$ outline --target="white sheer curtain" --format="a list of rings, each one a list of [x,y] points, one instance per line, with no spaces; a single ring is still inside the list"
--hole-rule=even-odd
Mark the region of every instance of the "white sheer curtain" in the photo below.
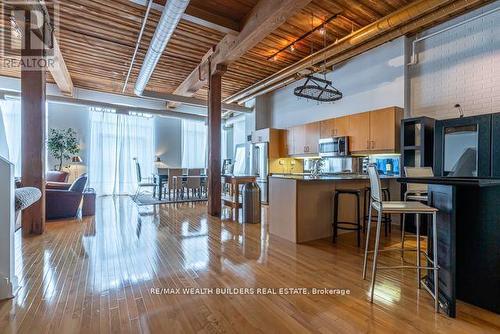
[[[103,111],[91,111],[90,130],[91,136],[89,154],[89,167],[88,171],[90,187],[94,188],[99,195],[111,195],[130,194],[135,192],[137,185],[137,176],[134,158],[138,160],[143,178],[150,177],[153,171],[154,157],[154,120],[150,118],[117,114]]]
[[[15,177],[21,177],[21,102],[14,100],[2,100],[0,103],[0,109],[6,134],[6,137],[9,154],[9,159],[15,166]]]
[[[207,127],[204,122],[186,120],[182,120],[182,168],[206,168],[207,164],[207,146],[208,136]]]

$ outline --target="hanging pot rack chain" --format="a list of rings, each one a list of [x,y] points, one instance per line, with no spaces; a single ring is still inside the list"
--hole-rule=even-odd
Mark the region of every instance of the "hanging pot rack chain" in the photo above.
[[[299,42],[300,42],[308,37],[315,32],[325,27],[325,26],[336,18],[340,16],[340,12],[330,17],[319,25],[315,27],[311,30],[302,35],[294,41],[288,44],[282,48],[277,51],[267,58],[267,60],[274,60],[275,57],[279,54],[290,48]]]

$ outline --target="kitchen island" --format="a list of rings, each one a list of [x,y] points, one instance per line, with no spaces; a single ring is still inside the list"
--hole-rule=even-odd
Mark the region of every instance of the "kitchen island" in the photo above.
[[[333,194],[336,189],[358,189],[362,190],[369,185],[369,179],[367,175],[347,175],[322,176],[316,177],[304,175],[274,175],[269,178],[269,232],[287,240],[297,243],[332,237],[333,207]],[[354,196],[343,196],[339,201],[339,221],[355,221],[356,213]],[[400,194],[400,189],[395,177],[382,177],[382,186],[390,188],[392,199],[397,200]],[[360,217],[363,218],[364,197],[361,191]],[[393,217],[393,221],[399,218]]]

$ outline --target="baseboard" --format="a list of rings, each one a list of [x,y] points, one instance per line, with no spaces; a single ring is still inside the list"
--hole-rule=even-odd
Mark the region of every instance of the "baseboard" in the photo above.
[[[14,298],[17,293],[19,288],[17,276],[13,276],[11,280],[7,277],[1,274],[0,279],[0,300],[2,300]]]

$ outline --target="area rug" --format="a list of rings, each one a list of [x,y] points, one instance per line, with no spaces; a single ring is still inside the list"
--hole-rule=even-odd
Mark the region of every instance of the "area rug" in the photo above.
[[[143,193],[145,194],[141,194],[134,199],[134,196],[130,196],[132,199],[138,206],[166,204],[175,203],[196,202],[200,202],[207,201],[207,198],[182,198],[174,199],[173,196],[170,200],[167,195],[167,197],[160,200],[159,200],[151,195],[153,194]]]

